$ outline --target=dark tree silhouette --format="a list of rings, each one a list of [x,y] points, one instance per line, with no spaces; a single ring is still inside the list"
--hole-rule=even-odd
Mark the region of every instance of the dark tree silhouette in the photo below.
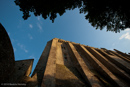
[[[51,19],[53,23],[54,21],[54,20],[57,16],[58,13],[60,16],[64,14],[66,10],[72,10],[76,8],[79,8],[80,13],[82,13],[86,14],[85,18],[90,22],[92,26],[96,27],[96,29],[101,29],[101,30],[105,27],[107,28],[107,32],[108,31],[120,32],[120,30],[123,30],[127,28],[130,28],[130,13],[129,4],[128,0],[127,1],[119,0],[15,0],[16,5],[19,5],[20,9],[20,11],[23,11],[23,17],[25,20],[32,15],[28,14],[31,12],[33,12],[35,16],[43,15],[41,16],[45,19],[49,17],[50,17],[50,21]]]

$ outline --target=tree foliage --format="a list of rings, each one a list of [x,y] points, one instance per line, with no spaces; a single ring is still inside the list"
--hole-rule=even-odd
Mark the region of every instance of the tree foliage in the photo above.
[[[89,24],[90,22],[92,26],[96,27],[96,29],[101,29],[101,30],[105,27],[107,28],[107,32],[108,31],[120,32],[120,30],[123,30],[127,28],[130,28],[130,13],[129,4],[128,0],[127,1],[119,0],[15,0],[16,6],[17,4],[20,8],[20,12],[21,10],[23,13],[23,17],[25,20],[29,17],[32,16],[28,13],[33,12],[35,16],[43,15],[41,16],[45,19],[49,17],[52,22],[54,22],[54,20],[57,16],[58,13],[61,17],[66,11],[67,10],[72,10],[76,8],[79,8],[79,12],[82,13],[86,14],[85,19],[89,21]]]

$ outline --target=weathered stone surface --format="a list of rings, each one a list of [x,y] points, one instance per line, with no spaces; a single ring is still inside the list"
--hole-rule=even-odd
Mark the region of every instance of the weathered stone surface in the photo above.
[[[0,25],[0,36],[1,34],[0,41],[0,53],[1,51],[0,58],[1,56],[0,63],[0,81],[2,82],[7,81],[5,82],[16,83],[25,83],[27,87],[130,87],[130,78],[129,74],[130,70],[129,56],[126,56],[126,54],[119,52],[108,51],[108,50],[104,48],[100,49],[83,45],[76,43],[55,38],[48,42],[43,52],[31,77],[29,75],[31,72],[33,61],[33,59],[27,60],[22,60],[14,62],[14,58],[13,49],[9,38],[7,34],[2,25]],[[21,87],[25,87],[26,86],[19,86]]]
[[[48,62],[47,62],[45,71],[42,84],[41,83],[41,87],[55,87],[56,83],[55,77],[56,69],[56,57],[57,45],[58,39],[53,39],[52,42],[49,54],[48,58]]]
[[[84,54],[85,54],[87,59],[88,57],[91,62],[91,66],[92,64],[93,66],[98,72],[102,73],[103,76],[108,80],[109,80],[112,85],[120,87],[122,87],[126,85],[120,81],[115,75],[102,64],[102,62],[99,62],[102,60],[97,60],[101,57],[97,56],[95,58],[95,55],[101,55],[97,53],[94,52],[96,51],[90,51],[91,48],[90,47],[86,47],[86,48],[83,46],[81,46],[82,50],[84,50]],[[93,53],[95,54],[92,54]]]
[[[129,74],[130,74],[130,64],[122,59],[116,56],[113,56],[108,54],[102,50],[98,50],[98,52],[100,52],[103,56],[104,54],[104,57],[108,59],[107,61],[110,61],[117,66],[117,69],[119,67],[120,68]],[[118,71],[118,70],[114,68],[113,72],[114,71],[118,72],[117,73],[121,71]],[[111,64],[109,62],[109,66],[109,68]],[[115,66],[112,67],[111,65],[111,69]],[[119,75],[121,75],[120,73]],[[123,74],[124,76],[124,73]],[[130,80],[130,79],[129,78],[129,80]],[[107,62],[107,63],[108,63],[108,62]]]
[[[121,55],[130,60],[130,55],[127,54],[120,51],[116,49],[114,49],[117,53]]]
[[[112,61],[110,62],[111,57],[109,57],[110,55],[106,53],[101,50],[97,49],[99,50],[95,50],[94,48],[89,48],[89,50],[100,62],[101,60],[101,63],[105,66],[113,73],[115,74],[113,75],[126,79],[127,82],[128,80],[128,84],[130,82],[130,78],[128,74],[121,69],[120,70],[119,66],[123,65],[122,64],[118,64],[114,62],[114,64]],[[122,60],[122,62],[123,64],[124,60]],[[117,66],[118,66],[119,67],[117,67]]]
[[[48,58],[51,45],[52,41],[49,41],[46,46],[37,64],[35,68],[31,77],[33,77],[35,74],[37,77],[37,79],[36,79],[38,82],[38,86],[42,86],[41,85],[43,78],[46,66]]]
[[[57,57],[56,62],[58,64],[64,65],[64,56],[63,58],[64,54],[62,50],[64,50],[62,47],[63,47],[63,44],[61,43],[57,43],[57,52],[56,59]],[[61,45],[62,45],[62,46],[61,46]]]
[[[12,45],[9,37],[6,31],[2,25],[1,23],[0,25],[0,82],[7,82],[8,81],[7,78],[8,80],[10,76],[14,70],[15,61],[14,58],[14,54]]]
[[[14,83],[22,82],[22,80],[24,77],[28,77],[29,76],[31,72],[34,59],[29,59],[27,60],[20,60],[15,62],[15,64],[14,71],[9,80],[9,82]]]
[[[89,85],[93,87],[101,87],[101,84],[99,80],[94,76],[86,65],[85,63],[76,50],[74,46],[70,43],[68,43],[69,46],[72,53],[72,57],[76,59],[72,59],[76,61],[75,62],[76,67],[79,71],[88,84]]]
[[[127,62],[129,62],[130,64],[130,59],[127,58],[121,55],[114,51],[109,50],[108,52],[112,54],[113,56],[117,56],[117,57],[121,58]]]
[[[85,87],[86,83],[85,85],[81,80],[78,79],[80,78],[76,77],[78,76],[73,73],[74,72],[76,72],[74,69],[74,67],[67,67],[63,65],[59,64],[57,64],[56,67],[56,87]],[[73,71],[72,73],[72,71],[73,69]]]
[[[42,55],[43,55],[46,53],[48,53],[48,55],[46,58],[45,56],[40,58],[38,64],[36,64],[41,66],[39,67],[43,66],[43,60],[46,60],[46,70],[38,69],[38,66],[37,67],[37,72],[42,72],[42,74],[44,73],[43,79],[42,82],[42,87],[85,87],[129,87],[130,85],[128,80],[127,82],[126,79],[129,80],[130,77],[129,77],[128,73],[127,73],[119,67],[118,68],[116,63],[115,65],[114,62],[110,61],[109,60],[109,59],[97,50],[96,49],[96,48],[83,45],[72,42],[55,38],[51,40],[51,44],[52,45],[47,45],[47,48],[45,48],[46,51],[50,51],[49,52],[43,52]],[[118,65],[118,66],[122,64],[122,66],[129,68],[128,63],[124,62],[124,60],[123,60],[118,57],[118,59],[114,59],[118,62],[121,62]],[[115,56],[113,55],[115,54],[108,52],[107,49],[101,49],[107,51],[107,55]]]
[[[9,87],[11,86],[11,87],[15,86],[16,87],[16,85],[18,86],[19,84],[19,87],[25,87],[25,86],[26,85],[26,87],[32,87],[36,86],[37,84],[36,76],[31,77],[33,78],[29,77],[29,76],[31,72],[34,59],[24,60],[17,61],[15,62],[14,54],[12,45],[9,37],[6,31],[2,25],[0,23],[0,87],[2,86],[6,86],[3,84],[7,84],[5,85]],[[24,85],[22,85],[22,84],[26,84]]]

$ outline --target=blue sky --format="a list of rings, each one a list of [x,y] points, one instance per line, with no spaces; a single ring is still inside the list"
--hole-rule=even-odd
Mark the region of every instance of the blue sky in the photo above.
[[[130,49],[130,29],[126,29],[125,31],[121,31],[120,33],[108,32],[106,32],[106,29],[102,30],[97,30],[89,24],[87,20],[85,20],[84,14],[79,14],[79,10],[77,9],[69,11],[65,11],[67,12],[62,16],[58,16],[53,23],[49,19],[49,18],[45,20],[40,16],[36,17],[32,14],[31,13],[31,17],[26,20],[23,19],[22,16],[23,15],[18,6],[16,6],[13,0],[0,0],[0,23],[4,26],[10,37],[13,47],[15,55],[15,60],[21,60],[34,58],[34,62],[33,69],[35,68],[36,64],[42,53],[47,42],[48,41],[54,38],[58,38],[78,43],[87,45],[98,48],[106,48],[110,50],[115,49],[117,49],[123,52],[129,53],[130,52],[129,47]]]

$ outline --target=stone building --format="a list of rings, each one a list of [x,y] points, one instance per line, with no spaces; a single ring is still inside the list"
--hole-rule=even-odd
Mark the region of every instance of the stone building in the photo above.
[[[4,29],[2,25],[0,25],[0,35],[5,35],[5,37],[1,38],[0,39],[0,52],[1,50],[0,57],[0,79],[1,85],[0,87],[8,85],[10,85],[6,83],[10,83],[11,84],[15,83],[13,86],[15,87],[130,87],[130,55],[114,49],[115,51],[108,50],[104,48],[101,48],[101,49],[88,46],[56,38],[53,39],[47,42],[46,46],[35,68],[31,77],[28,75],[30,75],[33,63],[34,60],[32,59],[25,60],[15,61],[13,50],[9,37]],[[6,40],[4,39],[6,36]],[[8,86],[8,87],[12,87],[12,86]],[[22,85],[17,85],[20,84]]]
[[[38,62],[32,75],[32,76],[37,75],[37,80],[39,87],[41,86],[42,87],[129,87],[130,85],[130,55],[123,53],[115,49],[114,48],[115,51],[108,50],[104,48],[99,49],[97,48],[92,47],[83,45],[68,41],[63,40],[61,39],[55,38],[50,41],[49,40]]]
[[[13,48],[9,37],[6,31],[2,25],[1,23],[0,25],[0,87],[23,87],[31,85],[35,85],[37,84],[36,77],[36,76],[31,77],[29,76],[31,72],[34,59],[30,59],[24,60],[15,61]]]

